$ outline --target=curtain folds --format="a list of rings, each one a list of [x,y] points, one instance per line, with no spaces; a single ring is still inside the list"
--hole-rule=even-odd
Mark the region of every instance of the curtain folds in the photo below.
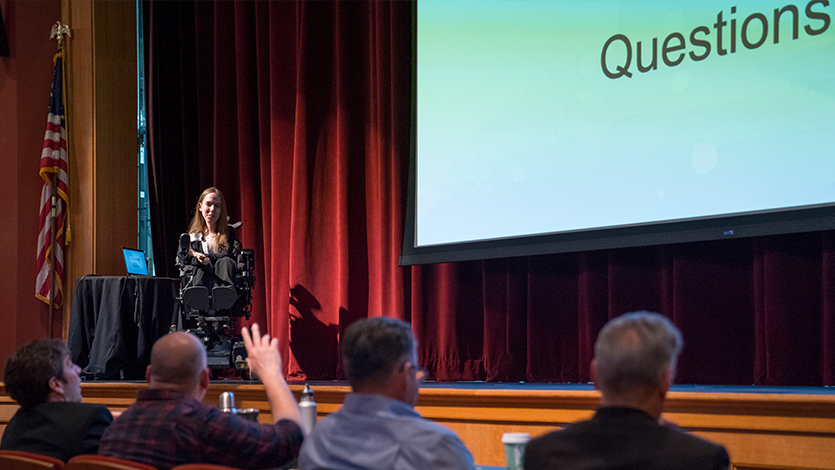
[[[403,1],[287,2],[252,1],[178,2],[144,0],[152,218],[157,270],[171,276],[178,234],[184,231],[201,190],[214,184],[225,193],[231,219],[244,221],[238,237],[257,254],[253,318],[280,340],[287,375],[292,378],[343,379],[338,350],[339,335],[353,319],[384,315],[410,321],[418,338],[420,360],[437,380],[535,381],[587,382],[596,333],[609,318],[628,311],[646,309],[666,313],[683,331],[686,346],[679,363],[678,382],[709,384],[834,385],[835,377],[835,235],[830,232],[398,268],[397,264],[402,238],[410,151],[412,74],[412,3]]]

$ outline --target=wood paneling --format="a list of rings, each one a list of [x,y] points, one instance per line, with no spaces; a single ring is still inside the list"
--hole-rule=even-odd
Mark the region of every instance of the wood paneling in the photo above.
[[[75,281],[86,274],[124,275],[121,246],[135,247],[137,243],[137,148],[136,3],[127,1],[85,0],[62,0],[62,20],[72,28],[73,38],[67,42],[68,68],[67,72],[70,164],[71,214],[72,243],[68,247],[67,272],[68,293],[74,291]],[[71,299],[68,294],[64,310],[64,339],[67,333]]]
[[[835,469],[835,395],[743,393],[718,393],[670,392],[665,417],[697,435],[722,444],[728,449],[734,468],[741,470],[792,469]],[[500,439],[504,432],[527,432],[535,437],[565,424],[592,416],[598,400],[598,392],[582,390],[521,390],[434,388],[423,388],[417,410],[425,417],[445,425],[456,431],[474,455],[477,464],[503,466],[504,456]],[[122,411],[134,401],[137,391],[145,387],[145,383],[84,383],[84,402],[105,404],[114,412]],[[204,402],[217,405],[220,393],[230,391],[235,392],[237,408],[259,408],[261,422],[271,421],[270,409],[262,386],[230,382],[211,385]],[[313,384],[320,417],[339,409],[346,393],[351,390],[346,386]],[[5,395],[5,389],[0,386],[0,426],[4,426],[18,406]],[[302,385],[290,385],[298,399]]]

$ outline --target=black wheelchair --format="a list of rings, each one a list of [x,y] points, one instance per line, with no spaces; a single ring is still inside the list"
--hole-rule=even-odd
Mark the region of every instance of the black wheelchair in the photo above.
[[[198,267],[192,261],[193,257],[189,253],[190,239],[189,234],[182,234],[177,252],[176,262],[180,275],[180,286],[177,296],[179,307],[179,318],[171,331],[187,331],[198,337],[206,347],[208,367],[214,371],[234,369],[243,376],[247,377],[246,351],[240,336],[235,334],[237,319],[242,318],[249,319],[251,312],[252,291],[255,285],[254,265],[255,261],[254,250],[245,248],[233,237],[230,252],[235,261],[234,280],[234,288],[238,297],[230,308],[216,310],[213,304],[192,305],[183,293],[192,286]]]

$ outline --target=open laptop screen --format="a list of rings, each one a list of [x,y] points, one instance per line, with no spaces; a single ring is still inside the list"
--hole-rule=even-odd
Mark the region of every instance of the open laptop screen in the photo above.
[[[138,250],[122,247],[127,271],[128,275],[148,275],[147,263],[143,252]]]

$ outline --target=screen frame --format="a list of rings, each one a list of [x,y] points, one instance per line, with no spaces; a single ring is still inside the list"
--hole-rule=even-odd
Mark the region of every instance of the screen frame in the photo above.
[[[622,226],[589,229],[437,245],[415,246],[417,224],[416,201],[417,181],[417,9],[419,1],[412,3],[410,145],[408,184],[403,242],[398,264],[402,266],[516,257],[658,245],[809,232],[835,230],[835,203],[801,207],[776,209],[738,214],[725,214],[682,220],[662,221]]]

